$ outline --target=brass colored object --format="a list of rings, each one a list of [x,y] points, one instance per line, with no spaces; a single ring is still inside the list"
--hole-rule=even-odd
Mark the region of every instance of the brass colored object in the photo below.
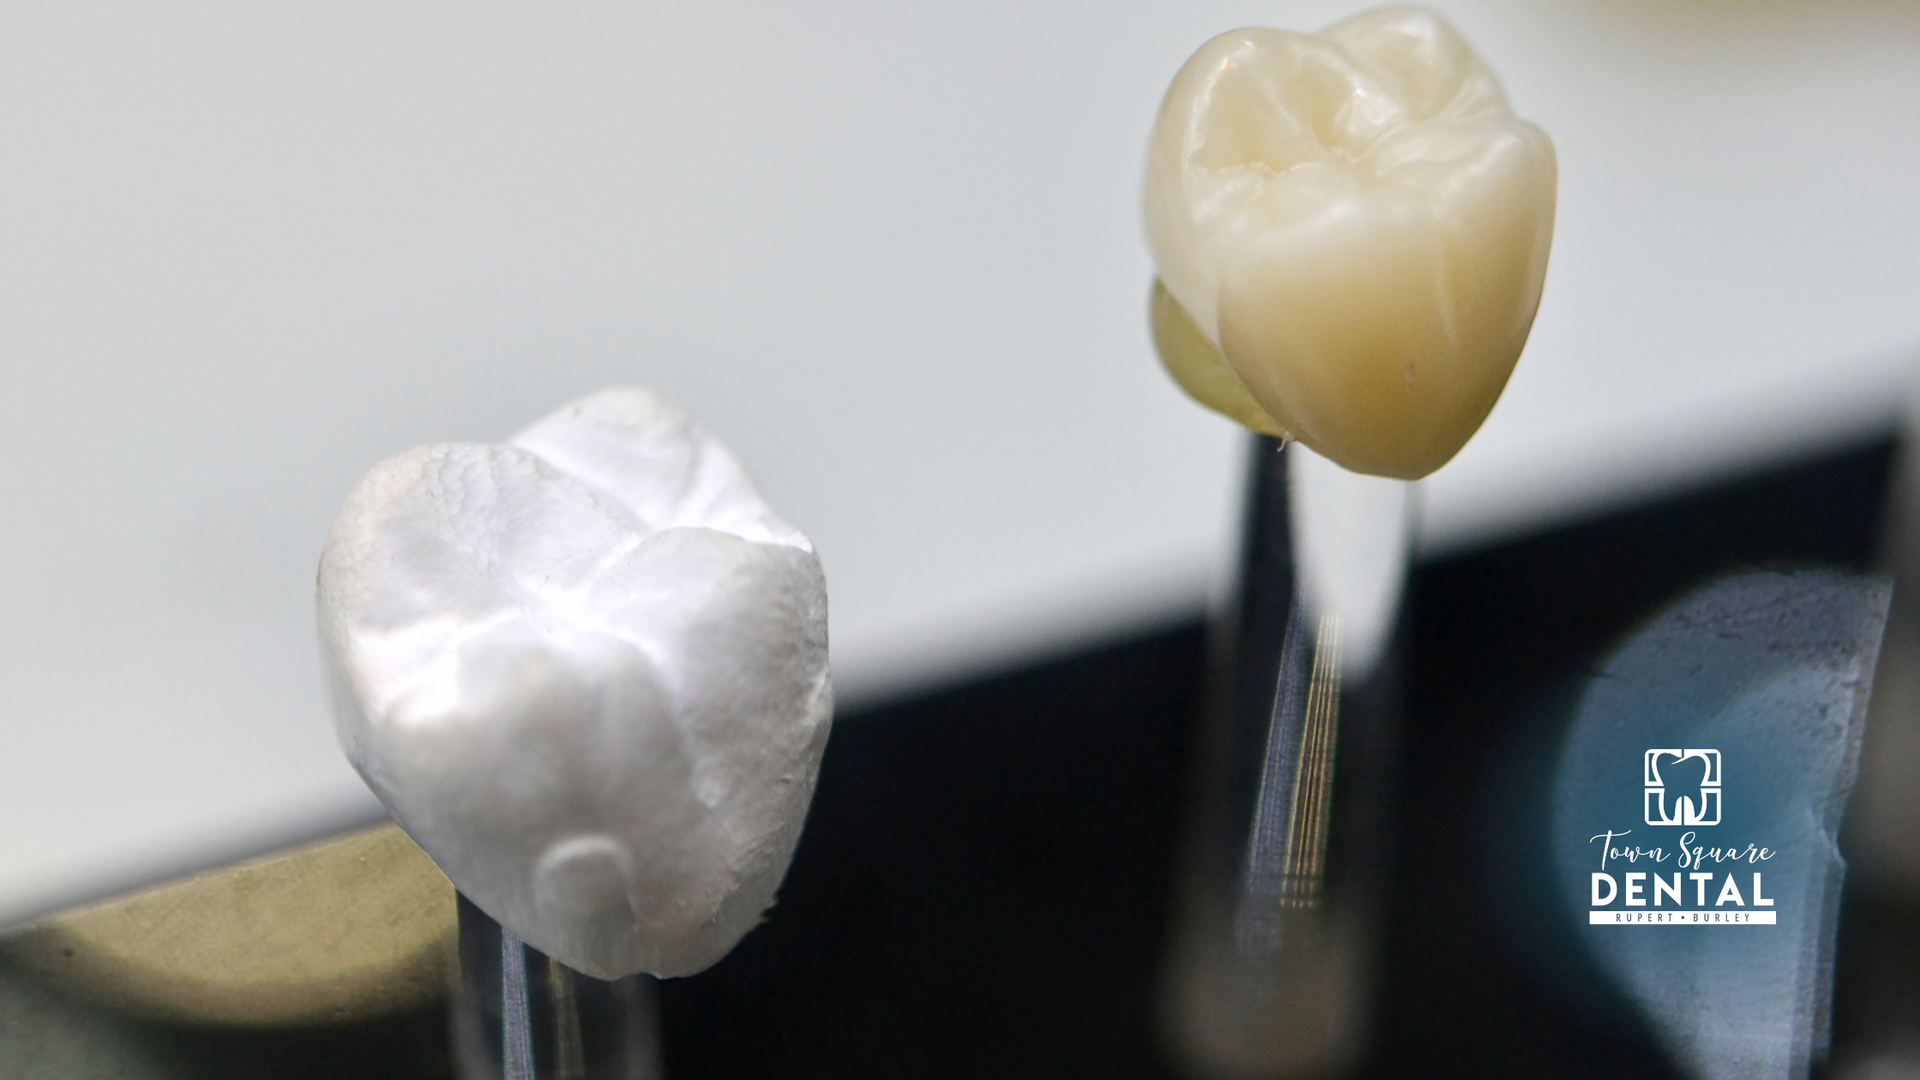
[[[1275,723],[1270,731],[1243,871],[1236,934],[1242,950],[1271,951],[1279,947],[1284,930],[1283,912],[1318,906],[1324,888],[1327,836],[1332,793],[1339,696],[1339,617],[1331,613],[1320,616],[1304,705],[1276,703],[1275,716],[1298,724]],[[1304,611],[1294,617],[1282,655],[1299,652],[1306,619]],[[1279,693],[1299,692],[1298,680],[1283,680]]]
[[[398,828],[389,824],[62,914],[0,941],[0,957],[29,968],[73,996],[160,1019],[197,1024],[280,1026],[349,1023],[431,1004],[446,997],[454,980],[457,925],[454,889],[428,857]]]

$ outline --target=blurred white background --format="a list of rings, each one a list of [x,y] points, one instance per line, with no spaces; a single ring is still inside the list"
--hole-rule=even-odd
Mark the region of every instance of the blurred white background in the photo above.
[[[1241,444],[1233,429],[1182,398],[1149,354],[1137,189],[1145,136],[1166,81],[1202,40],[1239,24],[1318,28],[1356,10],[1346,3],[472,4],[355,0],[309,5],[12,0],[0,9],[0,468],[0,921],[377,812],[336,749],[319,688],[311,611],[312,571],[326,527],[356,475],[382,456],[428,440],[496,440],[572,397],[613,383],[647,383],[690,407],[745,457],[777,511],[812,534],[827,563],[842,700],[856,704],[1199,608],[1227,556]],[[1533,343],[1484,432],[1427,486],[1426,551],[1455,550],[1859,435],[1893,416],[1920,330],[1920,4],[1858,1],[1464,0],[1441,5],[1502,75],[1517,109],[1556,137],[1563,177],[1557,243]]]

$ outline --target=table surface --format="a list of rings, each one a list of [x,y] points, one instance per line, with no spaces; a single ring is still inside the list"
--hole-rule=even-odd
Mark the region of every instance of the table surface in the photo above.
[[[496,440],[567,399],[615,382],[651,384],[699,413],[746,458],[776,508],[815,537],[832,582],[834,652],[843,696],[857,706],[1200,606],[1227,553],[1241,442],[1227,424],[1189,404],[1157,369],[1145,337],[1146,257],[1136,210],[1144,135],[1167,78],[1213,32],[1255,22],[1314,28],[1347,14],[1338,4],[952,5],[461,7],[354,0],[305,11],[205,0],[155,7],[109,1],[0,10],[0,479],[9,495],[0,545],[0,922],[378,813],[336,750],[319,689],[310,611],[313,565],[327,525],[356,475],[384,455],[429,440]],[[1478,546],[1853,437],[1897,413],[1920,334],[1920,64],[1920,6],[1890,2],[1758,3],[1472,0],[1445,9],[1501,73],[1516,108],[1555,135],[1563,178],[1557,241],[1534,339],[1503,401],[1468,450],[1426,484],[1423,545],[1431,555]]]

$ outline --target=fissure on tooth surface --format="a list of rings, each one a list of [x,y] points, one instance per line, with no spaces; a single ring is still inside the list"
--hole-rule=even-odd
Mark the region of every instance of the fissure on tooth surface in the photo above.
[[[576,969],[605,980],[637,972],[685,975],[714,964],[755,924],[772,901],[803,826],[832,714],[824,575],[809,541],[769,512],[728,450],[675,408],[643,389],[611,389],[571,404],[500,445],[423,446],[377,464],[349,495],[322,554],[318,591],[320,634],[341,742],[352,762],[399,822],[467,897],[524,940]]]
[[[1412,479],[1441,467],[1469,439],[1495,403],[1525,343],[1540,299],[1554,220],[1557,162],[1543,131],[1513,115],[1494,77],[1453,29],[1430,11],[1403,5],[1365,13],[1316,35],[1255,28],[1232,31],[1204,44],[1176,75],[1150,137],[1144,216],[1159,275],[1151,307],[1156,345],[1170,372],[1197,400],[1256,430],[1293,437],[1354,471]]]

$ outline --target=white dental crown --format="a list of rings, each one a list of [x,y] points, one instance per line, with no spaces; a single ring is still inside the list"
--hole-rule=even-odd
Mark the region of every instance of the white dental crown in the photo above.
[[[675,407],[646,390],[617,387],[570,404],[501,445],[444,444],[419,447],[379,463],[355,486],[328,536],[317,579],[319,632],[339,738],[348,757],[396,819],[469,899],[530,945],[595,978],[696,973],[721,959],[770,906],[800,836],[829,729],[832,707],[824,575],[808,538],[772,515],[729,450]]]

